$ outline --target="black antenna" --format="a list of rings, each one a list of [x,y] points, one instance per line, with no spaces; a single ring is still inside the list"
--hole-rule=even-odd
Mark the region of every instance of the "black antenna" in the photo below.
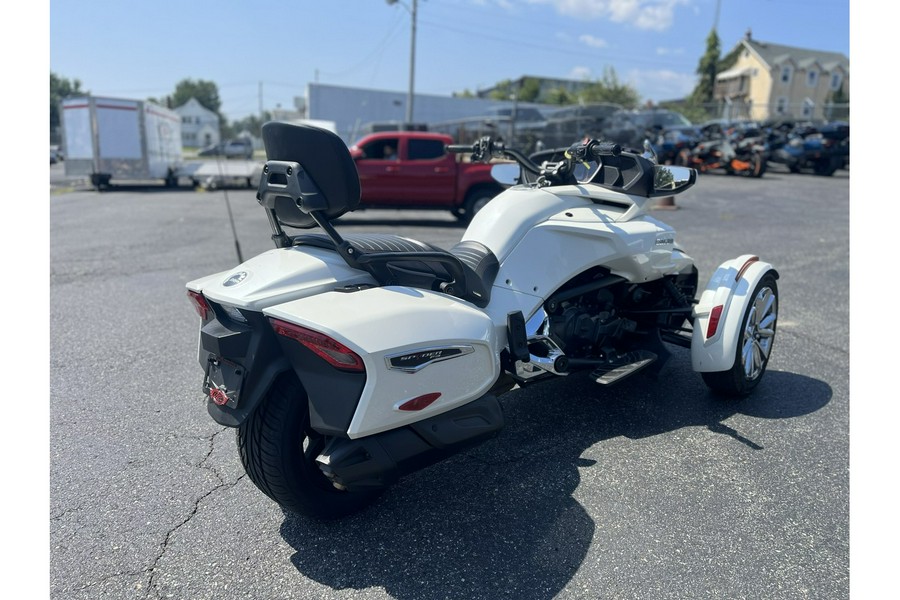
[[[232,230],[234,243],[237,259],[239,264],[243,262],[240,246],[236,231],[236,228],[230,203],[227,187],[223,185],[222,189],[224,193],[225,202],[228,214],[230,225]],[[222,167],[222,157],[218,155],[216,160],[220,176],[220,181],[224,182],[225,177]]]

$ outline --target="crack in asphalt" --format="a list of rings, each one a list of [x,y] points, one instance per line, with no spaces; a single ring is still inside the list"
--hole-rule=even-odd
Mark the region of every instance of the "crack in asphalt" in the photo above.
[[[214,450],[216,437],[230,428],[224,427],[209,437],[209,448],[206,454],[196,466],[211,471],[220,483],[197,498],[191,511],[184,519],[169,530],[166,534],[160,549],[151,566],[137,574],[149,575],[147,582],[147,599],[159,599],[163,597],[157,587],[157,568],[161,559],[165,554],[172,536],[182,527],[192,520],[197,513],[202,502],[217,491],[235,486],[244,478],[245,474],[240,475],[235,481],[228,483],[213,465],[206,464]]]
[[[215,441],[218,436],[230,428],[224,427],[207,437],[189,436],[174,436],[179,438],[208,440],[209,446],[205,455],[195,466],[212,472],[220,483],[197,498],[191,511],[182,521],[178,523],[167,532],[161,546],[160,550],[149,567],[137,571],[119,572],[107,575],[78,587],[60,590],[59,594],[68,594],[82,591],[102,585],[108,581],[121,577],[127,577],[150,576],[146,583],[147,591],[147,598],[161,599],[160,591],[156,589],[157,566],[166,552],[172,535],[191,520],[197,513],[203,500],[223,488],[232,487],[241,481],[245,477],[244,473],[233,482],[227,482],[214,466],[207,464],[215,448]],[[66,509],[57,515],[51,517],[51,521],[58,520],[67,514],[75,512],[81,508],[80,504],[79,507]],[[139,589],[144,586],[137,584]]]

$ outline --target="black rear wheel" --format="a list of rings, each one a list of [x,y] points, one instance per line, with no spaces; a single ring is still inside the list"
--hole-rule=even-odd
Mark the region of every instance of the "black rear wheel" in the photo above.
[[[761,177],[765,174],[767,166],[767,162],[763,156],[758,153],[754,153],[751,157],[751,166],[750,175],[757,178]]]
[[[329,439],[310,428],[307,395],[294,375],[283,375],[274,384],[259,406],[237,430],[237,442],[245,471],[257,487],[286,510],[319,519],[334,519],[357,512],[373,502],[384,490],[350,492],[336,488],[317,466],[316,459]]]

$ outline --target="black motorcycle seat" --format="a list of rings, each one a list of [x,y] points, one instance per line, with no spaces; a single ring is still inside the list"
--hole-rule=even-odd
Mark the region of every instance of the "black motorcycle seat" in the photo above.
[[[448,251],[424,242],[392,234],[350,234],[343,238],[362,254],[389,253],[405,253],[405,260],[394,262],[386,261],[385,268],[388,274],[379,281],[382,285],[405,285],[418,288],[437,289],[441,282],[451,281],[452,277],[446,267],[439,262],[425,258],[421,260],[410,260],[409,253],[437,253],[449,255],[458,260],[466,281],[456,282],[456,295],[482,308],[489,304],[492,285],[499,269],[499,262],[491,250],[479,242],[473,241],[460,242]],[[294,236],[293,241],[294,246],[310,246],[336,251],[335,244],[329,236],[323,233],[310,233]]]

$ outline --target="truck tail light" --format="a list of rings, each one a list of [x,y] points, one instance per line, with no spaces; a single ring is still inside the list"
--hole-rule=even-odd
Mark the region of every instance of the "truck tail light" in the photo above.
[[[275,332],[280,335],[297,341],[334,367],[342,371],[365,372],[363,360],[353,351],[336,340],[324,334],[278,319],[270,318],[270,322]]]

